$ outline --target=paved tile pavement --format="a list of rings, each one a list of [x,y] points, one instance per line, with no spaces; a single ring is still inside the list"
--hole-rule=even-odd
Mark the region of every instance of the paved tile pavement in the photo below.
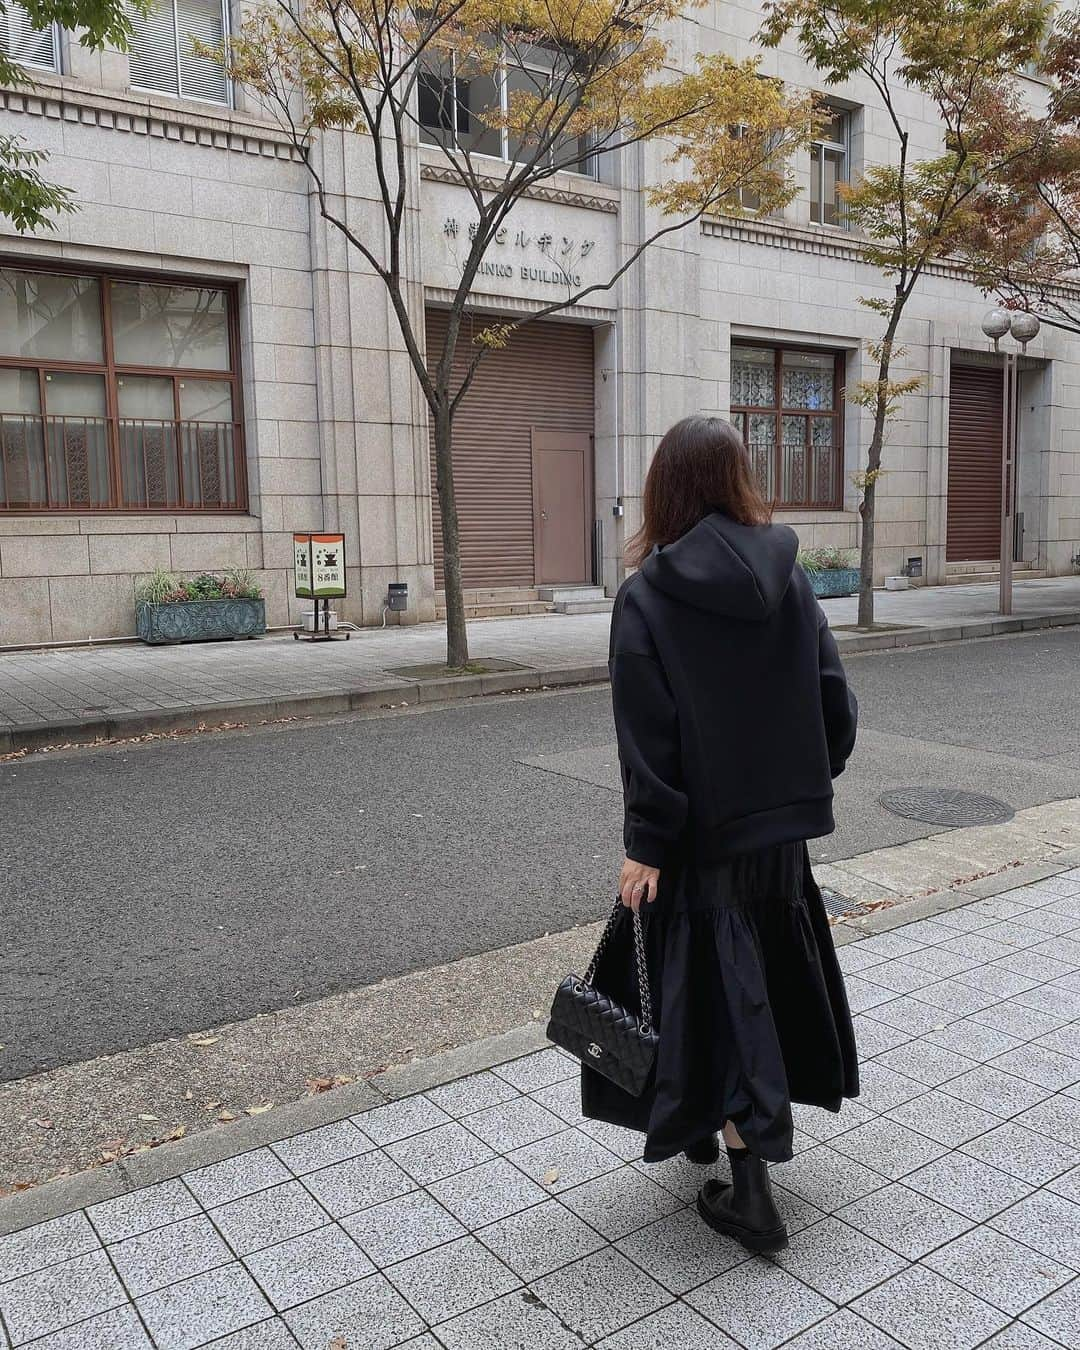
[[[703,1173],[680,1159],[647,1167],[636,1135],[579,1117],[575,1063],[552,1048],[0,1238],[0,1346],[74,1350],[187,1350],[210,1344],[221,1350],[440,1350],[698,1350],[895,1350],[1042,1350],[1080,1345],[1080,873],[1079,869],[842,947],[863,1058],[864,1094],[839,1114],[798,1107],[795,1159],[772,1172],[792,1243],[774,1259],[754,1257],[704,1228],[691,1205]]]
[[[0,653],[0,728],[51,724],[132,714],[165,715],[191,708],[220,709],[292,699],[379,690],[406,692],[416,686],[390,672],[390,668],[434,662],[445,658],[445,629],[441,623],[361,631],[346,643],[300,644],[281,634],[255,642],[209,643],[156,647],[126,645]],[[498,656],[539,672],[603,665],[607,659],[609,615],[546,616],[485,620],[469,626],[473,656]],[[997,616],[997,586],[974,585],[879,593],[876,600],[878,619],[917,627],[958,626],[988,621]],[[1080,611],[1080,576],[1020,582],[1015,591],[1015,615],[1020,618]],[[833,626],[855,622],[857,601],[852,598],[824,602]],[[839,634],[842,645],[854,635]]]

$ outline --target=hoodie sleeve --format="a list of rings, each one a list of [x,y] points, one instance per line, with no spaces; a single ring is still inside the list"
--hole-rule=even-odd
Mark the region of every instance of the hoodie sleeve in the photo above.
[[[664,868],[668,849],[680,835],[687,817],[687,799],[682,782],[679,726],[675,702],[667,679],[642,622],[640,633],[632,615],[620,605],[615,611],[610,666],[614,714],[624,789],[624,841],[627,857],[650,867]]]
[[[824,612],[819,605],[819,661],[822,704],[832,778],[838,777],[843,772],[855,743],[856,736],[858,707],[856,697],[849,687],[836,644]]]

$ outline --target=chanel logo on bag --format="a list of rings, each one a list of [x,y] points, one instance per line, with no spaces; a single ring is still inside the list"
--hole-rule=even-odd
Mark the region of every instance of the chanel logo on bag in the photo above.
[[[603,1053],[602,1047],[594,1042],[589,1044],[587,1049],[590,1056],[594,1058],[599,1058]]]

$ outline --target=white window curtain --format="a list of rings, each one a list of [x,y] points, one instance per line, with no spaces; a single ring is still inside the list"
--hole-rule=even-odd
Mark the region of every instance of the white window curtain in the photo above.
[[[133,87],[210,102],[226,104],[230,101],[229,84],[224,70],[215,60],[195,54],[193,40],[212,47],[220,45],[228,34],[227,14],[224,0],[157,0],[148,14],[130,11],[134,31],[130,46],[131,83]]]
[[[59,55],[58,30],[54,23],[42,29],[35,30],[25,9],[14,0],[7,0],[6,9],[0,16],[0,43],[9,57],[20,64],[37,68],[56,71],[60,70]]]

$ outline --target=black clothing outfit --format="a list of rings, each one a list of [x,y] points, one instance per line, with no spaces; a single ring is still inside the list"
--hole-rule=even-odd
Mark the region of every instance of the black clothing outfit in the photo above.
[[[677,1154],[731,1120],[752,1154],[773,1162],[791,1158],[791,1100],[838,1109],[842,1099],[858,1093],[857,1060],[850,1014],[821,896],[812,877],[805,840],[832,832],[832,778],[841,772],[855,740],[856,708],[822,611],[796,559],[797,539],[785,526],[742,526],[714,512],[674,544],[655,551],[621,589],[613,613],[610,667],[625,803],[625,841],[628,857],[660,869],[659,898],[642,908],[655,1019],[660,1035],[655,1077],[641,1098],[631,1098],[585,1065],[582,1080],[584,1113],[646,1132],[645,1160],[654,1161]],[[597,987],[632,1008],[637,1005],[629,912],[624,911],[595,974]]]

